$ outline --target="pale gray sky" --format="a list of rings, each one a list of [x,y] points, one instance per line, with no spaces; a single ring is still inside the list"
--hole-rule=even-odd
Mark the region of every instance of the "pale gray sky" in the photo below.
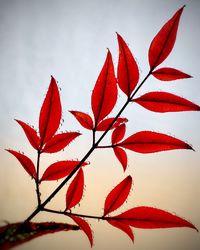
[[[17,118],[37,126],[39,111],[50,80],[50,74],[58,80],[61,91],[65,124],[63,129],[73,130],[81,130],[84,134],[79,140],[70,147],[68,157],[74,158],[83,156],[85,148],[90,138],[90,133],[82,129],[74,119],[67,111],[72,109],[90,112],[90,98],[93,87],[104,61],[107,47],[111,50],[116,68],[117,65],[118,51],[115,31],[121,34],[129,45],[139,65],[142,80],[148,70],[148,63],[147,56],[150,42],[161,27],[181,6],[186,5],[181,21],[177,41],[172,53],[162,66],[174,67],[192,75],[193,79],[183,80],[171,83],[163,83],[151,78],[139,94],[155,90],[162,90],[174,93],[189,99],[200,105],[200,77],[199,64],[200,52],[199,48],[200,40],[200,1],[196,0],[100,0],[69,1],[59,0],[55,1],[29,0],[0,0],[0,119],[0,153],[1,157],[0,180],[1,185],[0,194],[1,199],[0,220],[19,221],[26,217],[35,206],[34,193],[34,184],[29,185],[30,180],[13,158],[2,149],[9,148],[22,150],[34,159],[35,155],[29,146],[21,130],[13,119]],[[129,153],[129,168],[127,174],[133,175],[135,185],[133,194],[129,200],[127,206],[144,205],[159,207],[175,213],[191,221],[200,229],[200,198],[200,135],[199,130],[200,124],[199,113],[193,112],[185,112],[177,114],[158,114],[147,111],[138,106],[131,106],[123,113],[129,120],[127,135],[142,130],[154,130],[173,135],[192,144],[197,152],[187,152],[181,151],[160,153],[146,156]],[[136,230],[135,245],[130,242],[126,235],[106,224],[91,221],[95,238],[94,250],[111,249],[164,250],[196,250],[200,248],[200,235],[188,229],[158,230]],[[85,213],[100,214],[106,194],[110,191],[115,184],[124,177],[122,170],[111,152],[97,152],[90,160],[94,163],[87,173],[87,185],[86,200],[78,210]],[[80,233],[63,233],[53,236],[48,236],[32,241],[18,249],[44,249],[89,249],[89,245],[85,236]],[[124,95],[120,92],[120,100],[117,105],[118,109],[124,100]],[[52,188],[45,184],[44,191],[48,194]],[[37,217],[42,220],[47,220],[46,214]],[[52,157],[44,159],[44,164],[49,162]],[[116,179],[110,180],[115,170]],[[56,155],[56,160],[60,159],[60,155]],[[64,201],[63,195],[58,198]],[[61,157],[67,157],[62,152]],[[104,179],[104,183],[98,179]],[[47,219],[52,220],[52,216]]]

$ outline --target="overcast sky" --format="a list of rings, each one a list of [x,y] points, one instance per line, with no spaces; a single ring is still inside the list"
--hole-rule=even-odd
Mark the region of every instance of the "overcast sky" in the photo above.
[[[167,91],[184,97],[200,105],[200,76],[199,71],[200,45],[200,1],[196,0],[100,0],[69,1],[61,0],[54,1],[22,0],[0,0],[0,143],[1,166],[0,171],[0,220],[7,220],[13,222],[22,220],[29,215],[36,205],[34,190],[34,184],[16,161],[3,148],[11,148],[23,151],[35,161],[35,154],[33,150],[29,145],[20,127],[15,123],[14,118],[20,119],[37,127],[40,108],[52,74],[60,84],[63,109],[63,117],[65,121],[62,129],[74,131],[79,130],[84,134],[79,140],[71,145],[69,150],[53,156],[44,157],[41,173],[54,160],[81,158],[89,147],[91,135],[81,127],[67,111],[72,109],[91,113],[90,102],[91,92],[105,59],[107,48],[111,51],[116,69],[118,57],[118,47],[115,31],[122,35],[133,53],[138,63],[142,79],[148,71],[148,49],[152,39],[166,21],[182,6],[186,4],[181,20],[176,44],[172,53],[162,66],[173,67],[192,75],[194,78],[174,82],[166,83],[150,78],[139,94],[155,90]],[[134,177],[134,191],[127,204],[120,211],[138,205],[154,206],[172,212],[190,221],[200,228],[200,198],[200,135],[199,130],[200,124],[199,113],[193,112],[186,112],[175,114],[157,114],[132,105],[123,113],[129,120],[127,131],[127,135],[142,130],[152,130],[174,135],[179,138],[193,145],[196,151],[177,151],[146,155],[135,154],[128,151],[129,161],[129,167],[126,175],[110,150],[95,153],[90,159],[91,165],[86,172],[86,194],[80,208],[76,210],[82,213],[101,214],[105,198],[109,191],[121,180],[130,173]],[[135,243],[134,247],[125,234],[105,223],[91,221],[95,238],[94,250],[113,249],[164,250],[195,250],[200,249],[199,234],[189,229],[141,230],[135,229]],[[80,232],[72,232],[43,237],[17,248],[26,250],[55,249],[85,250],[90,249],[86,237]],[[69,222],[66,218],[57,217],[43,214],[36,218],[41,221],[54,220]],[[52,204],[58,208],[64,204],[65,189]],[[44,198],[55,187],[56,183],[52,183],[43,185]],[[125,99],[122,92],[114,113],[119,109]]]

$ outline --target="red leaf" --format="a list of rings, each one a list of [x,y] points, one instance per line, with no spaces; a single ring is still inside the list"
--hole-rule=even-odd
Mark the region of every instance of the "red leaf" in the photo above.
[[[114,68],[110,51],[108,51],[107,55],[106,60],[100,73],[92,93],[92,101],[91,99],[92,108],[95,120],[95,126],[104,118],[111,112],[115,105],[117,100],[117,87],[116,80],[114,72]]]
[[[183,72],[173,68],[161,68],[157,70],[153,72],[152,71],[152,75],[158,79],[164,81],[169,81],[181,79],[187,78],[191,78],[191,76]]]
[[[85,233],[87,236],[90,242],[92,248],[93,244],[93,236],[92,231],[89,224],[83,219],[77,216],[72,215],[68,216],[71,217],[80,227]]]
[[[83,127],[87,129],[92,130],[94,127],[92,118],[87,114],[79,111],[69,111],[70,113],[74,115],[74,116]]]
[[[39,129],[41,140],[41,146],[42,146],[54,135],[58,128],[60,123],[62,109],[61,107],[60,96],[58,88],[55,80],[52,76],[51,78],[51,82],[50,84],[40,112],[39,123]]]
[[[164,92],[149,92],[138,98],[132,100],[147,109],[156,112],[171,112],[190,111],[198,111],[200,110],[200,106],[197,105],[183,98],[170,93]]]
[[[120,146],[136,152],[143,153],[150,153],[168,150],[181,149],[192,149],[192,147],[186,143],[178,139],[168,135],[155,132],[147,131],[142,131],[135,134],[134,134],[118,144],[118,146]]]
[[[123,124],[119,126],[113,131],[112,136],[112,143],[113,145],[120,141],[121,140],[122,140],[125,134],[126,130],[126,126],[127,125]]]
[[[77,205],[80,201],[83,195],[84,185],[84,176],[82,168],[80,168],[80,169],[75,177],[72,182],[71,182],[67,191],[66,198],[66,210],[67,210]]]
[[[128,176],[113,189],[108,195],[105,201],[104,208],[104,216],[115,210],[121,206],[126,200],[130,192],[131,187],[132,183],[132,179],[131,176]]]
[[[175,43],[180,18],[183,11],[184,6],[178,10],[174,15],[161,29],[154,38],[151,43],[149,50],[149,62],[151,70],[152,70],[166,59],[172,50]]]
[[[121,164],[124,170],[125,171],[127,167],[127,155],[126,153],[122,148],[118,147],[114,147],[113,149],[115,154],[117,158]]]
[[[71,225],[66,223],[44,222],[36,223],[32,222],[25,222],[27,223],[20,228],[21,223],[16,223],[8,224],[2,227],[0,227],[0,246],[1,250],[7,250],[15,247],[16,246],[20,245],[33,239],[47,234],[54,233],[61,231],[78,230],[79,230],[79,227],[75,225]],[[15,231],[18,232],[13,235],[11,234],[15,232]]]
[[[17,120],[15,119],[17,123],[21,126],[25,133],[27,138],[32,146],[37,150],[39,149],[40,139],[37,134],[37,132],[31,127],[27,124],[19,120]]]
[[[54,163],[49,166],[44,173],[41,179],[41,181],[48,181],[57,180],[62,178],[70,174],[74,169],[80,162],[81,161],[60,161],[55,163]],[[85,162],[81,165],[84,166],[88,164],[88,163]]]
[[[117,228],[121,230],[127,234],[130,238],[133,242],[134,240],[134,236],[132,230],[129,225],[119,222],[121,221],[115,220],[109,220],[111,219],[107,220],[108,223]]]
[[[7,151],[16,157],[26,171],[32,178],[36,179],[36,172],[35,167],[32,161],[28,157],[23,154],[20,153],[13,150],[5,150]]]
[[[121,214],[114,217],[110,217],[110,218],[115,219],[134,227],[139,228],[149,229],[154,228],[164,228],[183,227],[187,227],[197,229],[194,225],[186,220],[179,217],[163,210],[155,208],[142,206],[140,207],[133,208]]]
[[[129,97],[130,97],[138,82],[139,78],[139,72],[137,64],[130,50],[125,42],[122,37],[118,34],[117,35],[119,47],[119,54],[118,69],[117,74],[118,72],[118,84],[121,90]]]
[[[98,124],[98,125],[96,129],[96,131],[106,131],[115,118],[107,118],[103,120]],[[128,119],[124,118],[117,118],[117,119],[110,129],[113,129],[117,127],[122,123],[124,123],[128,121]]]
[[[77,132],[65,132],[67,133],[58,134],[54,136],[47,142],[42,150],[42,152],[47,153],[54,153],[58,152],[63,149],[78,136],[81,134]]]

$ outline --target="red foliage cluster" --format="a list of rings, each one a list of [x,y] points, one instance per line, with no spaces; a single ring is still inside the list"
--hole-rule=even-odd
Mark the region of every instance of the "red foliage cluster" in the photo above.
[[[56,133],[60,125],[62,110],[60,96],[57,84],[54,78],[52,77],[46,96],[41,108],[39,119],[39,133],[29,125],[21,121],[16,120],[24,131],[31,145],[38,153],[38,157],[37,166],[25,155],[13,150],[6,150],[16,157],[27,172],[35,180],[38,193],[39,209],[45,211],[43,204],[45,204],[40,202],[39,185],[44,181],[51,181],[60,179],[70,175],[73,171],[77,172],[72,181],[69,185],[66,194],[66,207],[64,211],[60,212],[51,210],[52,212],[61,213],[68,216],[75,221],[87,235],[92,247],[93,241],[92,231],[89,224],[82,217],[95,218],[95,216],[74,214],[70,211],[82,200],[84,188],[84,166],[88,164],[85,160],[95,148],[112,148],[117,158],[125,171],[127,166],[127,158],[126,149],[143,154],[178,149],[193,149],[190,145],[181,140],[168,135],[157,132],[147,131],[140,131],[125,138],[127,118],[120,117],[123,111],[129,103],[133,102],[138,104],[151,111],[160,112],[199,111],[199,106],[183,98],[167,92],[150,92],[135,98],[137,92],[150,75],[162,81],[171,81],[190,77],[191,76],[173,68],[157,68],[169,55],[173,48],[176,38],[180,18],[184,7],[181,7],[175,14],[161,29],[154,38],[149,49],[149,61],[150,69],[145,79],[138,86],[139,76],[139,72],[137,64],[132,53],[123,38],[118,33],[117,36],[119,47],[119,57],[116,78],[111,53],[108,49],[107,57],[94,87],[91,98],[91,105],[93,116],[80,111],[70,111],[71,113],[84,128],[92,131],[93,135],[93,144],[91,149],[87,156],[80,161],[64,160],[51,164],[45,171],[41,177],[39,175],[39,158],[42,153],[56,153],[63,149],[81,134],[77,132]],[[175,215],[160,209],[145,206],[132,208],[120,214],[113,216],[109,214],[121,207],[127,199],[132,186],[132,177],[128,176],[123,180],[107,195],[104,206],[104,214],[99,219],[105,220],[113,226],[124,231],[134,241],[134,236],[131,227],[142,228],[155,228],[188,227],[196,229],[194,225],[187,221]],[[115,106],[118,95],[118,86],[127,97],[127,101],[116,117],[108,117]],[[107,146],[103,146],[99,145],[104,136],[112,129],[111,144]],[[97,141],[95,136],[97,131],[104,133]]]

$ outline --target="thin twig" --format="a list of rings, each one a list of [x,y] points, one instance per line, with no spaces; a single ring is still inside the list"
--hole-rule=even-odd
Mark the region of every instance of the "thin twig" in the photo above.
[[[38,150],[37,159],[36,177],[35,181],[36,185],[36,190],[38,205],[39,207],[41,204],[41,199],[40,195],[41,197],[39,186],[39,173],[40,159],[41,152]]]
[[[88,215],[75,213],[63,211],[54,210],[52,209],[44,208],[41,210],[47,212],[51,213],[60,214],[70,216],[70,215],[72,216],[76,216],[86,218],[95,219],[102,220],[106,220],[105,218],[107,217],[100,216]]]
[[[94,128],[92,131],[93,138],[92,145],[93,146],[95,145],[96,137],[95,139],[96,130]]]
[[[97,146],[97,149],[108,148],[114,148],[116,146],[114,145],[104,145],[102,146]]]

